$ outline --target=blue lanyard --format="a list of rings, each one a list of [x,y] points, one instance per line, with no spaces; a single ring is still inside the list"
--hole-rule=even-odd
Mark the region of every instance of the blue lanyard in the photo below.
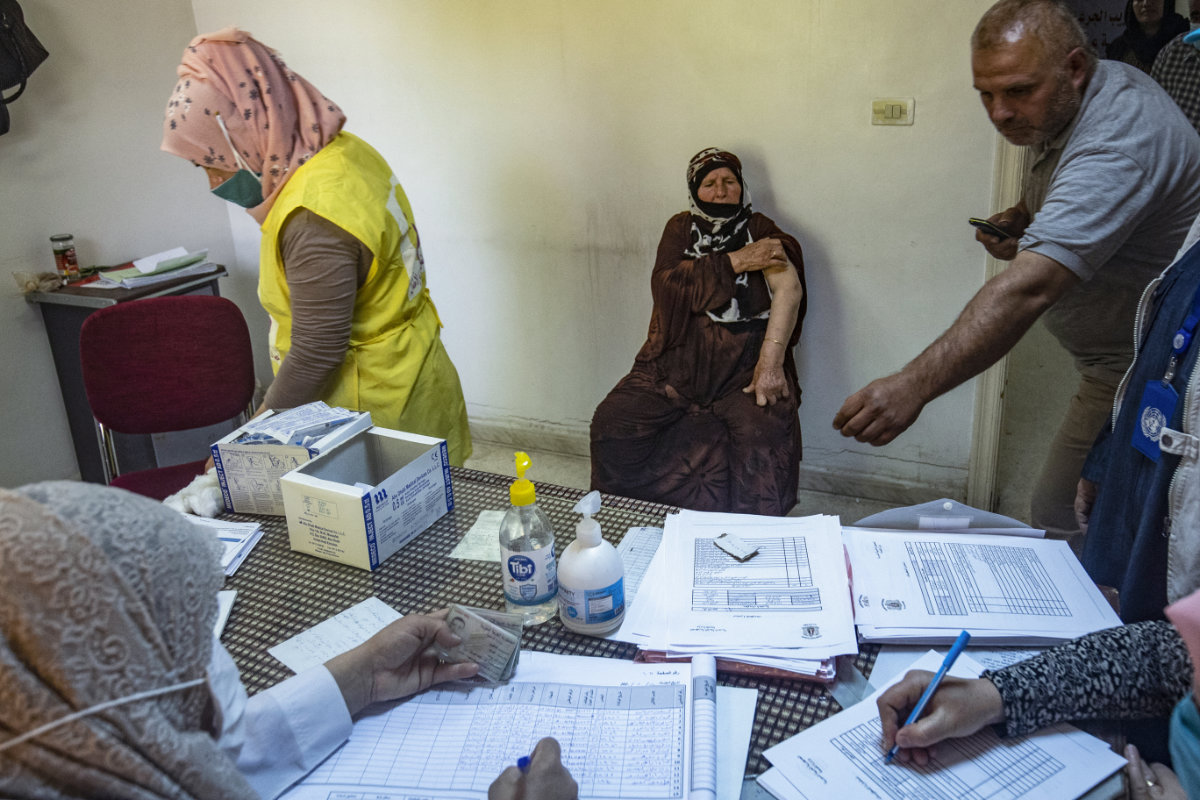
[[[1164,387],[1170,384],[1176,373],[1179,360],[1188,350],[1198,324],[1200,324],[1200,286],[1198,286],[1193,298],[1192,306],[1190,312],[1174,335],[1172,341],[1172,352],[1162,382]]]

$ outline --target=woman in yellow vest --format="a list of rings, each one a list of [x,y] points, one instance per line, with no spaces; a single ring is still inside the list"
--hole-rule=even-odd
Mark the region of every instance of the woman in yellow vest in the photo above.
[[[439,319],[427,287],[420,243],[408,199],[385,160],[365,142],[342,129],[346,118],[338,106],[284,64],[277,54],[241,30],[229,28],[191,40],[178,69],[179,81],[167,106],[162,149],[206,169],[213,194],[242,206],[261,226],[259,298],[272,320],[269,347],[275,377],[260,408],[288,408],[315,400],[370,413],[378,426],[446,438],[451,462],[459,466],[472,453],[466,411],[458,375],[441,341]]]

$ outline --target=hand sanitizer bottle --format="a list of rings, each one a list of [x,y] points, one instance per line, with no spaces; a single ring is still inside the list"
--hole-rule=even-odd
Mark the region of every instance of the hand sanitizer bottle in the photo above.
[[[623,564],[615,548],[602,538],[600,525],[591,517],[601,508],[600,492],[592,491],[579,501],[573,510],[584,517],[576,526],[576,539],[563,552],[559,565],[559,611],[562,624],[570,630],[596,636],[604,635],[619,628],[624,618]]]
[[[501,553],[502,583],[508,612],[523,614],[525,625],[539,624],[553,617],[557,608],[558,585],[554,546],[554,531],[548,519],[537,505],[534,484],[523,476],[532,462],[525,452],[516,452],[515,457],[517,480],[510,485],[511,506],[503,518],[499,532],[499,542]]]

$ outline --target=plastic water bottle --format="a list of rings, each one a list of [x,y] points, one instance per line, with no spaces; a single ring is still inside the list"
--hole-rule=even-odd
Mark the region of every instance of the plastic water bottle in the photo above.
[[[612,632],[622,625],[625,609],[623,579],[624,574],[623,563],[615,548],[601,537],[601,527],[592,517],[601,508],[600,492],[592,491],[579,501],[573,510],[583,515],[576,528],[576,538],[563,552],[559,565],[559,605],[562,624],[569,629],[581,633],[599,636]]]
[[[558,582],[554,548],[554,531],[548,519],[537,505],[534,484],[523,476],[532,462],[525,452],[516,452],[515,457],[517,480],[510,485],[511,506],[503,518],[499,533],[503,589],[508,612],[523,614],[525,625],[539,624],[553,617],[557,611]]]

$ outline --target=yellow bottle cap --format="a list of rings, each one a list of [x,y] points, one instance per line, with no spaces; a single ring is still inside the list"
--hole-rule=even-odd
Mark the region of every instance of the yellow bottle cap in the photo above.
[[[527,453],[518,451],[515,455],[515,467],[517,478],[510,486],[510,500],[513,506],[525,506],[534,503],[536,499],[534,483],[524,477],[524,473],[531,466],[531,460]]]

